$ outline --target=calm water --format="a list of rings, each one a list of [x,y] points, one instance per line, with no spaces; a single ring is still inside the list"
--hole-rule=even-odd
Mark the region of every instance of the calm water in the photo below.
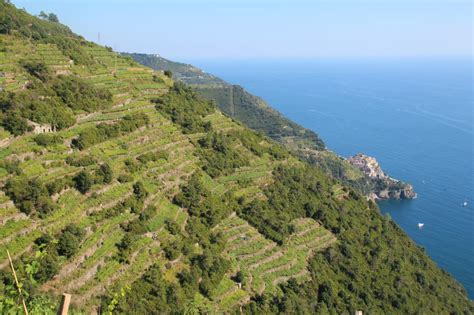
[[[472,59],[445,59],[429,60],[401,59],[397,60],[357,61],[351,60],[301,61],[193,61],[196,65],[233,83],[242,85],[252,93],[262,97],[274,107],[295,121],[317,132],[324,140],[329,148],[344,156],[362,152],[376,157],[386,172],[392,176],[412,183],[419,195],[418,199],[410,201],[393,201],[380,203],[382,212],[389,212],[393,219],[420,245],[426,248],[428,253],[438,264],[456,277],[468,290],[470,297],[474,299],[474,237],[473,134],[473,100]],[[426,226],[420,231],[417,226],[422,221]],[[468,207],[461,206],[465,199],[469,203]]]

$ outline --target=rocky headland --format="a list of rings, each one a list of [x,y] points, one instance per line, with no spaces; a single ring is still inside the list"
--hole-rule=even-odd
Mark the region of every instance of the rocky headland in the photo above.
[[[387,175],[382,169],[377,160],[373,157],[360,153],[348,158],[347,161],[364,173],[364,175],[371,179],[374,184],[373,190],[369,196],[372,199],[384,199],[382,200],[391,199],[413,199],[417,197],[417,195],[412,185],[393,178]]]

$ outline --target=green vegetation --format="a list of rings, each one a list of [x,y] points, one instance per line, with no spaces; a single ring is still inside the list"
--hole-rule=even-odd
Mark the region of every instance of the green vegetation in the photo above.
[[[80,133],[78,138],[74,139],[72,143],[74,147],[80,150],[83,150],[93,145],[100,143],[109,139],[118,137],[126,133],[134,131],[139,128],[149,124],[149,117],[143,113],[134,114],[125,116],[117,123],[111,124],[102,123],[96,126],[90,127],[84,130]]]
[[[47,147],[48,146],[60,143],[61,142],[61,138],[56,135],[52,134],[40,134],[36,136],[35,136],[34,140],[38,145]]]
[[[462,287],[438,267],[388,218],[381,216],[377,208],[355,189],[330,177],[318,167],[308,165],[275,141],[245,127],[215,109],[213,103],[202,98],[191,88],[115,54],[111,50],[82,40],[57,22],[32,17],[4,2],[0,2],[0,18],[9,21],[0,33],[1,108],[0,179],[3,184],[0,194],[0,245],[11,253],[30,313],[47,313],[57,308],[61,292],[71,292],[76,312],[89,314],[101,306],[102,310],[120,314],[141,313],[238,313],[241,305],[245,313],[351,313],[359,309],[367,313],[473,313],[473,307]],[[5,252],[0,250],[0,313],[19,313],[22,308]],[[43,134],[28,134],[31,122],[53,126]],[[85,58],[84,63],[70,62],[71,51]],[[174,78],[179,78],[177,71],[170,67]]]
[[[4,190],[5,194],[8,195],[18,208],[21,211],[27,215],[37,213],[41,216],[45,216],[54,210],[55,206],[50,199],[48,191],[44,184],[42,184],[38,179],[31,179],[22,176],[10,179],[9,179],[5,185]]]
[[[373,192],[378,193],[384,190],[399,192],[406,184],[402,182],[396,183],[368,177],[341,157],[326,149],[323,141],[313,132],[291,121],[273,109],[261,99],[249,93],[239,86],[229,84],[222,80],[191,65],[172,61],[153,55],[130,53],[122,54],[131,57],[139,63],[157,70],[172,70],[176,79],[194,87],[197,93],[206,98],[215,101],[219,109],[234,119],[242,123],[246,126],[275,140],[304,160],[322,169],[325,173],[338,179],[362,193],[369,196]]]
[[[15,93],[10,93],[6,91],[0,92],[0,119],[3,127],[15,135],[20,135],[32,129],[26,120],[29,120],[39,124],[48,124],[59,130],[69,127],[75,123],[74,112],[83,111],[91,112],[111,106],[112,96],[110,92],[100,88],[96,88],[80,78],[69,76],[61,76],[53,77],[45,63],[37,61],[29,61],[21,60],[21,64],[31,77],[25,86],[27,88]]]
[[[170,92],[164,96],[153,100],[156,105],[156,109],[167,116],[175,123],[181,126],[185,133],[192,133],[208,131],[210,130],[210,125],[202,120],[203,117],[213,112],[214,108],[211,102],[201,99],[193,90],[181,83],[175,82]]]
[[[235,169],[249,165],[249,161],[244,156],[240,155],[232,149],[231,144],[232,138],[221,133],[212,132],[207,134],[205,137],[199,140],[199,144],[202,149],[198,151],[200,156],[205,162],[203,169],[206,172],[212,177],[231,174]]]

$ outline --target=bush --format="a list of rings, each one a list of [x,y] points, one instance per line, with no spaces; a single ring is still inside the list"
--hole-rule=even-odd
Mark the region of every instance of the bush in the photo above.
[[[120,183],[124,183],[131,182],[133,180],[133,176],[132,176],[128,174],[121,174],[120,176],[119,174],[118,180]]]
[[[42,183],[35,179],[29,179],[25,177],[10,178],[6,183],[4,189],[5,192],[15,204],[19,210],[28,215],[38,212],[42,218],[54,210],[55,206],[51,200],[47,188]]]
[[[1,120],[2,124],[3,127],[12,134],[16,136],[22,135],[26,132],[32,131],[33,128],[28,124],[27,119],[21,116],[18,112],[14,111],[10,111],[4,115],[3,116]]]
[[[59,193],[66,188],[74,186],[74,182],[71,177],[65,177],[58,179],[46,184],[46,187],[50,196]]]
[[[58,136],[53,134],[49,134],[43,133],[44,134],[40,134],[34,137],[34,141],[39,145],[44,146],[48,146],[60,143],[61,142],[61,138]]]
[[[17,160],[2,160],[4,161],[0,161],[0,167],[5,169],[6,170],[8,174],[20,175],[22,174],[22,170],[19,165],[21,163]]]
[[[198,96],[195,91],[181,83],[175,82],[173,87],[167,94],[160,98],[152,100],[156,105],[156,109],[161,113],[168,117],[175,123],[181,126],[183,132],[190,134],[190,133],[203,132],[209,131],[211,127],[209,123],[203,121],[202,118],[213,112],[215,108],[212,102],[203,99]]]
[[[38,61],[31,61],[23,60],[19,62],[27,72],[31,75],[35,77],[44,82],[45,82],[50,79],[51,75],[51,73],[49,69],[44,62]]]
[[[97,162],[97,160],[92,157],[88,155],[84,156],[68,156],[66,159],[66,163],[71,166],[79,167],[83,167],[96,164]]]
[[[157,151],[155,152],[148,152],[141,155],[137,157],[137,160],[142,163],[145,164],[149,162],[155,162],[161,159],[167,160],[169,155],[168,154],[167,152],[163,151]]]
[[[52,86],[52,88],[56,94],[62,101],[66,105],[75,111],[84,110],[82,111],[93,112],[108,107],[112,104],[112,94],[107,90],[94,87],[93,85],[77,77],[71,76],[59,76]]]
[[[131,132],[149,123],[149,117],[143,113],[138,113],[125,116],[118,123],[110,125],[103,123],[96,126],[90,127],[82,131],[79,135],[80,136],[72,141],[72,146],[80,150],[82,150],[93,145]]]
[[[198,141],[201,147],[198,151],[199,156],[205,161],[203,168],[204,171],[214,178],[223,175],[227,175],[232,173],[237,168],[249,165],[249,160],[245,157],[239,154],[231,148],[231,144],[232,138],[222,133],[217,133],[213,132],[208,134],[203,138]]]
[[[96,183],[104,184],[108,184],[112,182],[113,177],[113,173],[112,169],[107,163],[100,165],[99,169],[96,172]]]
[[[80,243],[85,234],[84,230],[73,224],[69,224],[65,229],[63,229],[58,239],[57,250],[58,254],[65,257],[70,258],[76,253],[79,248]]]
[[[73,178],[73,180],[75,184],[75,188],[84,195],[91,188],[94,183],[93,177],[87,172],[85,171],[81,171],[80,173]]]

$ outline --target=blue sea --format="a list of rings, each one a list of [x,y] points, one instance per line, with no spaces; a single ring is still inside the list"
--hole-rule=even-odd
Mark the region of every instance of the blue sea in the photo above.
[[[286,116],[319,134],[325,142],[328,148],[345,157],[360,152],[376,157],[385,171],[393,177],[412,183],[419,195],[416,200],[380,202],[381,212],[387,213],[443,268],[454,276],[468,291],[470,298],[474,298],[474,219],[473,96],[472,59],[461,58],[400,59],[353,60],[272,60],[192,61],[196,65],[232,83],[241,85],[253,94],[260,96]],[[424,223],[424,229],[418,229],[418,223]],[[469,204],[463,208],[464,200]]]

